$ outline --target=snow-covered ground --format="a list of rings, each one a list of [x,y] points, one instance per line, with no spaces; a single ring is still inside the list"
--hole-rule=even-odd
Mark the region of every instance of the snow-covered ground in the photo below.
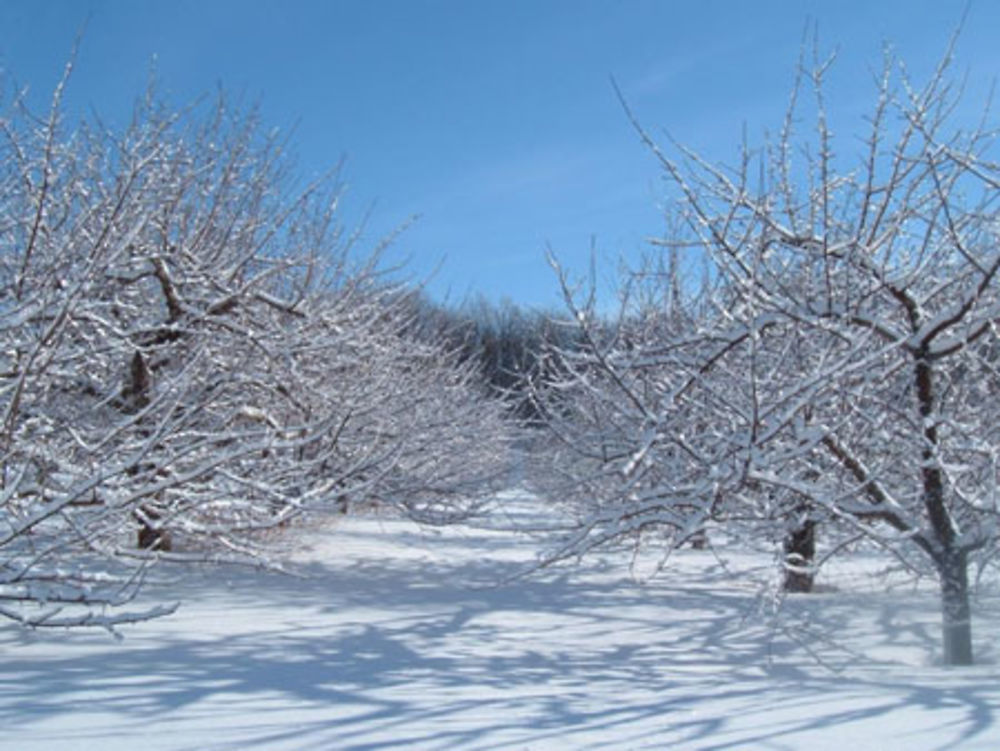
[[[31,633],[0,626],[0,750],[97,749],[101,751],[304,749],[713,749],[1000,750],[1000,633],[1000,597],[987,587],[976,600],[976,639],[981,665],[968,669],[938,668],[938,617],[933,589],[888,585],[873,565],[843,565],[821,594],[787,599],[779,627],[759,615],[767,610],[752,582],[733,573],[765,561],[733,554],[725,568],[709,551],[681,551],[661,577],[641,584],[611,557],[497,586],[533,556],[532,540],[493,529],[421,530],[406,522],[382,518],[345,518],[307,533],[295,544],[299,579],[261,572],[206,570],[157,586],[185,602],[173,617],[126,628],[121,642],[101,632]]]

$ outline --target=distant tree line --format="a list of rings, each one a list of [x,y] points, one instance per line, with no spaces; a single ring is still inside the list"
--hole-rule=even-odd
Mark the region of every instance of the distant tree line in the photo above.
[[[540,428],[542,417],[532,396],[531,383],[551,378],[560,365],[554,353],[574,348],[578,335],[577,329],[561,311],[549,311],[526,308],[508,300],[495,303],[481,297],[455,306],[440,305],[418,292],[409,292],[407,300],[413,311],[408,334],[422,341],[443,343],[461,362],[473,365],[488,393],[505,404],[509,415],[523,424]]]

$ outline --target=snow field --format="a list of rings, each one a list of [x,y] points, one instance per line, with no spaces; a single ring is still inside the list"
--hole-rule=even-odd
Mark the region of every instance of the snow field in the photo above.
[[[981,664],[968,670],[936,667],[939,625],[934,587],[887,584],[877,561],[852,561],[834,566],[819,595],[787,598],[776,621],[753,579],[767,576],[761,555],[726,551],[724,568],[710,551],[680,550],[663,575],[645,584],[628,577],[627,557],[610,556],[505,582],[534,558],[534,540],[508,530],[465,527],[426,531],[399,519],[348,516],[287,540],[297,577],[254,571],[161,569],[154,594],[184,600],[175,616],[124,629],[124,641],[96,632],[30,633],[9,626],[0,630],[0,748],[6,751],[326,749],[532,749],[805,749],[994,751],[1000,747],[1000,667],[996,665],[999,604],[995,588],[983,586],[976,603],[975,631]]]

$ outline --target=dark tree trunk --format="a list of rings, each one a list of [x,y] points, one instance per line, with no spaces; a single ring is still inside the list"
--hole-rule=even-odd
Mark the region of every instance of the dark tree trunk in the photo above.
[[[125,386],[122,392],[124,411],[129,414],[135,414],[149,405],[152,382],[152,376],[146,361],[141,352],[137,350],[132,357]],[[139,524],[137,544],[140,549],[167,551],[171,550],[172,545],[169,532],[154,525],[161,517],[161,513],[152,504],[144,504],[134,515]],[[140,467],[136,466],[129,470],[129,474],[138,474]]]
[[[172,550],[172,541],[168,530],[155,527],[150,523],[160,519],[160,513],[148,505],[144,505],[141,509],[141,514],[135,514],[139,524],[137,544],[139,548],[166,552]]]
[[[789,532],[785,538],[783,544],[785,559],[784,591],[806,593],[813,591],[814,575],[813,566],[815,555],[816,522],[807,519],[797,528]]]
[[[704,530],[700,530],[692,535],[687,539],[691,547],[696,550],[705,550],[708,546],[708,539],[707,534]]]
[[[971,611],[969,597],[967,556],[964,552],[948,551],[942,557],[938,564],[941,587],[943,648],[943,661],[945,665],[973,665],[973,656],[971,630]]]

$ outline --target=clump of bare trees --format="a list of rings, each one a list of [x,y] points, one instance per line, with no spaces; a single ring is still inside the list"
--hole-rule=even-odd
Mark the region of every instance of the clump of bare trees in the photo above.
[[[303,187],[291,172],[283,141],[259,129],[255,114],[220,99],[212,106],[172,109],[151,93],[137,104],[131,123],[119,131],[95,121],[67,123],[62,104],[63,79],[45,116],[35,116],[15,94],[0,119],[0,615],[34,626],[104,625],[157,615],[170,608],[128,610],[147,568],[155,560],[255,559],[262,555],[258,534],[311,509],[348,505],[356,500],[384,503],[429,523],[450,521],[472,512],[484,480],[502,472],[507,431],[499,404],[482,398],[481,385],[445,344],[408,337],[411,318],[398,290],[379,275],[377,253],[360,254],[356,234],[344,234],[336,216],[340,187],[334,175]]]
[[[823,92],[830,61],[803,62],[789,110],[776,139],[755,150],[744,144],[739,164],[721,167],[676,144],[665,150],[632,118],[639,134],[660,164],[677,203],[674,230],[661,244],[681,273],[638,274],[629,281],[623,315],[615,326],[601,321],[592,298],[581,298],[563,284],[585,347],[560,351],[561,375],[538,385],[537,396],[561,445],[555,464],[568,472],[579,521],[553,548],[551,559],[578,555],[598,545],[634,540],[676,547],[713,521],[733,533],[775,540],[790,589],[808,589],[819,562],[814,556],[817,528],[827,552],[865,540],[940,581],[945,664],[973,662],[969,575],[995,561],[998,550],[998,428],[1000,284],[999,166],[994,131],[986,120],[967,128],[953,117],[960,93],[949,79],[950,51],[925,85],[917,86],[891,56],[884,61],[860,154],[853,140],[834,140]],[[697,286],[681,272],[704,265]]]

